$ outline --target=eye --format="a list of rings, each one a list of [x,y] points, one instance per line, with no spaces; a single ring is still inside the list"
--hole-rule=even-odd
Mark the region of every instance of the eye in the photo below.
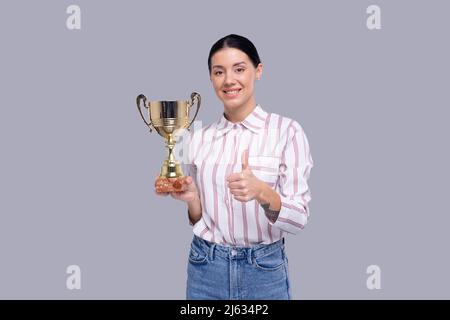
[[[238,68],[235,70],[239,73],[241,73],[245,71],[245,68]]]
[[[215,70],[214,75],[218,76],[216,75],[221,75],[223,72],[219,70],[217,71],[216,72]]]

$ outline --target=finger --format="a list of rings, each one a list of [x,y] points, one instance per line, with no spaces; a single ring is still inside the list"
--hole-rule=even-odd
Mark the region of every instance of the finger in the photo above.
[[[249,151],[247,148],[242,154],[241,158],[242,162],[242,170],[244,170],[248,168],[248,157]]]
[[[175,192],[170,192],[171,197],[178,200],[178,194]]]
[[[243,182],[243,181],[239,180],[241,181],[237,181],[229,183],[228,182],[228,187],[231,189],[240,189],[245,188],[245,186]]]
[[[236,196],[246,196],[248,191],[249,190],[243,189],[231,189],[230,192],[231,193]]]
[[[186,185],[187,183],[188,185],[192,183],[193,181],[192,177],[188,176],[185,178]]]
[[[237,173],[234,173],[228,176],[227,181],[230,182],[238,181],[243,179],[244,177],[243,173],[241,172]]]
[[[238,201],[243,202],[247,202],[247,200],[248,202],[247,197],[243,196],[234,196],[234,200],[235,199]]]

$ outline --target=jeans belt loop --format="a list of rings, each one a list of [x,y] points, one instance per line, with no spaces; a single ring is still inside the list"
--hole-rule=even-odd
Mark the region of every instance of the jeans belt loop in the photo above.
[[[248,248],[247,253],[247,260],[250,265],[254,264],[253,263],[253,250],[252,248]]]
[[[210,257],[210,261],[213,261],[214,259],[214,253],[215,245],[217,244],[212,244],[210,247],[210,251],[209,253]]]

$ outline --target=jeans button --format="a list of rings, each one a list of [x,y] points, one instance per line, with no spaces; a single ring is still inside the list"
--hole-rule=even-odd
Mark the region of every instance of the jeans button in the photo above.
[[[231,254],[233,257],[236,256],[237,252],[236,250],[232,249],[231,252]]]

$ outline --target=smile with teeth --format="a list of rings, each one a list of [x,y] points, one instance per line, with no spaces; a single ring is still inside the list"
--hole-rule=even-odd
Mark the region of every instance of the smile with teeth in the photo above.
[[[224,90],[223,92],[227,95],[232,95],[230,96],[236,95],[242,90],[240,89],[233,89],[231,90]]]

